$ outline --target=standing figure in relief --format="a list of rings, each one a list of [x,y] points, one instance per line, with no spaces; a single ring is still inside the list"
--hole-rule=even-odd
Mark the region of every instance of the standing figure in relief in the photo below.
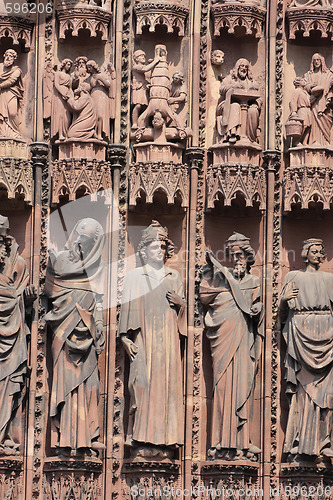
[[[14,65],[17,55],[16,51],[12,49],[8,49],[4,54],[4,61],[0,65],[0,137],[22,139],[22,137],[19,129],[21,124],[20,115],[20,110],[23,100],[23,95],[24,91],[22,79],[22,71],[19,67]]]
[[[74,61],[74,72],[73,76],[72,85],[73,90],[74,90],[78,87],[87,79],[89,75],[87,69],[87,62],[88,58],[85,56],[78,56]]]
[[[90,94],[89,95],[90,86],[87,82],[83,82],[74,92],[74,97],[71,97],[68,101],[69,107],[73,113],[73,120],[68,130],[68,134],[67,135],[68,139],[81,140],[87,140],[95,138],[96,123],[97,123],[93,100]]]
[[[307,455],[315,458],[321,456],[333,457],[333,331],[333,316],[332,312],[333,294],[333,275],[318,269],[325,258],[325,253],[323,243],[321,239],[312,238],[304,241],[301,254],[306,266],[303,270],[289,272],[285,279],[280,298],[279,313],[281,321],[284,325],[283,332],[287,347],[285,359],[287,390],[290,405],[284,447],[284,452],[289,453],[289,460],[296,459],[301,455]]]
[[[229,255],[233,262],[233,269],[229,269],[221,265],[214,257],[211,252],[207,252],[207,265],[204,269],[200,292],[201,303],[208,308],[205,318],[207,336],[210,341],[213,364],[213,374],[214,380],[211,437],[211,447],[208,453],[210,458],[236,459],[247,458],[255,460],[260,449],[253,444],[250,429],[253,410],[253,398],[254,384],[261,347],[262,335],[262,315],[263,305],[260,301],[261,294],[259,278],[249,273],[255,259],[255,254],[250,244],[250,239],[241,234],[235,232],[226,242]]]
[[[291,114],[290,114],[288,119],[291,120],[295,119],[301,121],[302,123],[303,130],[298,142],[297,145],[304,145],[309,144],[311,125],[312,116],[311,111],[311,106],[310,97],[309,93],[305,89],[306,83],[305,79],[301,77],[297,77],[294,81],[295,90],[293,92],[289,106]]]
[[[304,76],[306,83],[305,89],[309,92],[310,96],[311,108],[312,114],[309,144],[314,145],[325,146],[331,144],[331,132],[333,120],[332,100],[333,72],[327,68],[324,57],[316,52],[312,57],[310,70]]]
[[[74,228],[66,244],[65,249],[57,254],[51,249],[50,254],[50,263],[47,270],[45,291],[52,302],[52,309],[44,316],[53,336],[52,346],[53,368],[53,375],[50,408],[51,426],[51,445],[64,455],[87,452],[105,448],[98,440],[100,433],[98,419],[99,385],[98,366],[98,356],[104,348],[102,290],[103,268],[101,264],[101,256],[105,239],[101,225],[94,219],[87,218],[79,221]]]
[[[187,99],[187,91],[186,87],[184,83],[184,75],[179,72],[175,72],[172,77],[171,89],[170,93],[170,97],[168,101],[172,110],[177,114],[181,126],[184,130],[187,124],[187,120],[188,110],[186,105]],[[172,126],[172,123],[168,126]]]
[[[26,264],[18,252],[18,246],[14,238],[9,235],[9,223],[7,217],[0,216],[0,342],[0,455],[13,455],[18,454],[20,431],[19,433],[20,424],[13,422],[15,414],[22,401],[28,356],[26,337],[29,331],[25,321],[25,307],[31,306],[36,297],[35,288],[28,285],[29,277]]]
[[[236,143],[240,138],[241,118],[241,106],[239,102],[232,100],[232,92],[237,89],[245,91],[257,91],[259,87],[257,82],[254,81],[250,67],[250,62],[243,58],[238,60],[228,76],[222,80],[219,91],[220,95],[216,110],[216,122],[217,132],[224,142],[228,142],[232,144]],[[261,104],[259,98],[248,102],[246,129],[246,136],[252,142],[257,142]]]
[[[178,272],[165,266],[165,262],[173,254],[174,246],[168,237],[167,228],[163,228],[156,220],[143,231],[139,249],[144,265],[129,272],[126,276],[124,286],[119,326],[119,334],[130,361],[129,390],[131,398],[130,419],[126,444],[132,447],[132,454],[136,456],[151,457],[172,457],[175,449],[184,444],[184,419],[181,347],[180,336],[186,336],[186,312],[181,280]]]
[[[148,105],[148,87],[149,83],[146,79],[145,74],[146,73],[154,68],[159,61],[159,58],[155,58],[153,61],[146,65],[146,55],[144,51],[140,50],[135,50],[133,57],[134,63],[132,69],[132,100],[131,104],[134,106],[132,114],[132,129],[138,129],[138,118],[143,108]]]
[[[97,139],[102,140],[104,139],[108,141],[110,140],[110,105],[109,90],[111,87],[111,82],[110,75],[105,72],[101,72],[100,68],[94,60],[89,60],[87,63],[87,70],[90,75],[87,81],[90,85],[90,93],[93,100],[96,117],[96,135]]]
[[[61,141],[66,139],[69,126],[71,122],[71,112],[68,105],[68,101],[73,94],[71,87],[72,79],[71,81],[70,71],[73,63],[71,59],[66,58],[61,62],[59,70],[54,73],[54,93],[51,105],[51,138],[53,139],[57,137]]]

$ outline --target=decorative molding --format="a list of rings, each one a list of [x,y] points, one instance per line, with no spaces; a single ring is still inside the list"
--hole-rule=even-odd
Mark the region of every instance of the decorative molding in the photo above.
[[[73,471],[96,472],[102,472],[103,464],[101,460],[97,458],[86,458],[82,459],[78,458],[67,458],[53,457],[44,460],[44,472],[53,471]]]
[[[84,8],[72,8],[70,9],[66,8],[58,10],[57,14],[59,22],[59,39],[63,41],[66,37],[66,31],[70,31],[72,36],[75,37],[79,36],[79,30],[84,29],[89,31],[92,38],[97,37],[98,34],[101,34],[101,40],[106,42],[108,39],[108,27],[113,14],[101,8],[88,6]]]
[[[246,35],[252,35],[256,38],[261,38],[263,35],[263,28],[266,11],[263,7],[259,7],[249,1],[245,3],[234,2],[218,3],[211,6],[211,12],[214,24],[214,35],[215,37],[220,35],[220,29],[227,27],[230,34],[235,34],[235,27],[244,27],[246,31]]]
[[[303,37],[310,37],[310,31],[319,32],[322,38],[327,38],[333,34],[333,13],[332,8],[328,9],[318,7],[316,8],[307,8],[298,7],[294,8],[288,8],[286,12],[286,20],[288,21],[289,29],[289,39],[294,40],[296,37],[296,33],[301,32]]]
[[[5,188],[9,200],[14,199],[17,197],[24,197],[25,204],[31,205],[33,201],[34,186],[33,185],[33,170],[31,161],[27,160],[10,158],[0,158],[0,190]]]
[[[180,473],[181,465],[181,461],[171,460],[153,461],[138,459],[128,459],[123,461],[123,469],[122,473],[126,474],[131,473],[137,473],[141,474],[148,473],[155,473],[177,475]]]
[[[260,210],[265,210],[266,206],[266,176],[264,167],[233,165],[235,166],[223,165],[210,166],[206,174],[207,190],[207,210],[214,208],[214,202],[222,195],[225,206],[231,206],[233,198],[234,200],[239,192],[245,200],[246,206],[251,207],[258,201]]]
[[[288,212],[292,210],[292,205],[299,204],[301,209],[308,209],[311,203],[318,203],[322,204],[323,210],[330,210],[333,199],[333,167],[328,167],[322,168],[320,167],[304,165],[300,167],[289,167],[285,170],[283,182],[284,194],[284,204],[283,208],[284,212]]]
[[[102,191],[102,196],[105,196],[105,200],[106,204],[111,204],[111,198],[110,189],[112,186],[112,181],[111,177],[110,166],[107,161],[91,160],[86,158],[78,159],[71,158],[66,160],[54,160],[52,163],[52,178],[53,182],[52,191],[52,204],[55,205],[61,202],[61,197],[68,197],[69,201],[75,200],[78,195],[82,195],[82,188],[84,191],[84,195],[91,194],[93,200],[97,201],[97,193]]]
[[[154,31],[158,25],[166,26],[168,34],[176,32],[179,36],[183,37],[185,32],[185,22],[189,12],[189,8],[183,4],[188,2],[180,2],[176,0],[171,0],[167,3],[162,1],[137,1],[134,7],[134,9],[136,16],[136,33],[141,35],[144,27],[148,26],[148,30]]]
[[[188,195],[189,191],[188,178],[188,169],[187,165],[162,162],[152,163],[154,162],[146,162],[144,163],[137,163],[131,166],[129,172],[129,206],[134,207],[143,192],[146,197],[146,203],[150,204],[153,203],[153,198],[156,193],[161,190],[167,195],[168,204],[174,204],[179,194],[181,201],[181,205],[184,209],[188,207]]]
[[[34,24],[33,22],[27,19],[21,17],[17,17],[5,15],[0,15],[0,38],[4,40],[12,37],[14,47],[15,46],[24,43],[24,51],[26,52],[30,50],[32,39],[32,35]]]
[[[43,479],[43,499],[48,500],[72,499],[89,500],[102,500],[103,494],[102,481],[100,475],[95,476],[94,472],[86,472],[83,470],[76,474],[70,471],[66,472],[62,470],[58,472],[53,472],[45,475]]]

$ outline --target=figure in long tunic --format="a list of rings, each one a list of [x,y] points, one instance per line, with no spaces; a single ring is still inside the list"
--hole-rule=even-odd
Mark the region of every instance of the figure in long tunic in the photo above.
[[[14,65],[17,55],[16,51],[12,49],[8,49],[4,54],[4,62],[0,66],[0,137],[22,139],[20,131],[20,126],[21,122],[20,113],[22,105],[24,89],[22,79],[22,71],[18,66]]]
[[[67,137],[68,139],[81,140],[87,140],[96,138],[96,132],[95,134],[97,120],[95,111],[94,110],[94,104],[92,98],[89,93],[90,87],[88,83],[84,82],[74,92],[74,97],[72,97],[68,100],[68,104],[73,113],[73,120],[68,130]]]
[[[70,70],[72,66],[72,61],[66,58],[61,63],[59,70],[54,73],[54,92],[51,104],[51,138],[57,138],[62,141],[66,139],[71,120],[71,112],[68,105],[68,101],[72,96],[72,92],[71,85],[72,81],[70,73]]]
[[[259,279],[248,272],[254,261],[254,252],[249,243],[249,239],[239,233],[235,233],[227,240],[227,247],[235,267],[231,270],[220,264],[214,257],[211,252],[207,252],[207,261],[200,289],[200,298],[207,311],[205,317],[206,333],[210,341],[214,376],[212,417],[210,458],[238,459],[243,458],[255,459],[260,450],[252,441],[250,427],[253,409],[253,396],[254,384],[262,338],[262,304],[260,300],[260,288]]]
[[[144,265],[129,272],[125,279],[119,327],[119,334],[130,359],[129,389],[131,397],[130,413],[131,417],[127,435],[127,444],[132,446],[132,455],[150,457],[172,457],[175,448],[184,444],[184,417],[181,350],[180,336],[186,336],[185,307],[181,280],[178,272],[164,265],[165,260],[172,255],[173,245],[168,238],[167,229],[160,226],[158,222],[154,221],[144,232],[139,248],[144,260]]]
[[[290,405],[284,447],[284,451],[289,454],[289,459],[295,459],[301,455],[308,455],[313,457],[324,456],[333,457],[332,425],[333,419],[333,318],[332,310],[333,294],[333,276],[329,273],[320,271],[319,267],[325,256],[322,240],[313,238],[303,242],[302,258],[306,263],[306,269],[299,271],[291,271],[286,276],[281,294],[279,310],[281,320],[284,324],[283,333],[287,347],[285,361],[287,389]]]
[[[309,92],[310,96],[312,116],[309,143],[311,145],[319,145],[323,146],[331,144],[331,132],[333,121],[332,96],[333,86],[333,72],[327,68],[324,57],[317,53],[312,56],[310,71],[305,74],[304,77],[307,83],[305,89]]]
[[[96,113],[96,136],[98,140],[106,139],[108,142],[110,139],[110,102],[109,91],[111,87],[111,76],[105,72],[101,72],[99,67],[95,61],[89,60],[87,63],[87,70],[90,75],[87,81],[90,86],[90,93],[93,100],[95,115]]]
[[[31,305],[36,296],[34,287],[28,285],[29,277],[26,264],[18,252],[18,246],[14,238],[9,235],[9,223],[6,217],[0,216],[0,403],[0,455],[10,455],[17,454],[20,443],[18,439],[19,433],[18,429],[20,425],[14,422],[15,413],[21,404],[27,367],[28,354],[26,337],[29,332],[25,319],[25,307]]]
[[[104,233],[100,224],[93,219],[86,218],[77,223],[67,242],[65,250],[56,254],[50,253],[50,265],[47,270],[45,290],[52,302],[52,308],[46,315],[45,319],[53,334],[52,348],[53,368],[50,413],[52,426],[51,433],[51,446],[56,448],[63,454],[78,454],[104,448],[103,444],[97,441],[100,435],[98,416],[99,388],[98,365],[98,357],[104,346],[102,308],[102,275],[101,254],[104,244]]]

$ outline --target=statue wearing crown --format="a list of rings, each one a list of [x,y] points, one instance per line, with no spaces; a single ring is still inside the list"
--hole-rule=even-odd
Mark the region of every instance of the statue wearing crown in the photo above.
[[[29,276],[25,262],[18,252],[18,245],[14,238],[9,235],[9,219],[0,215],[0,402],[0,455],[16,455],[20,452],[19,448],[21,443],[21,424],[19,413],[24,394],[25,379],[27,370],[28,351],[26,337],[29,331],[25,318],[27,308],[31,306],[36,297],[34,285],[29,285]]]
[[[232,460],[245,459],[256,460],[261,449],[253,443],[251,432],[251,421],[253,409],[253,392],[261,346],[263,310],[259,278],[251,274],[250,270],[255,260],[255,253],[250,244],[250,239],[239,233],[234,233],[226,242],[227,253],[233,264],[233,268],[229,269],[221,265],[209,250],[206,254],[207,264],[204,269],[200,292],[201,301],[206,309],[205,322],[207,336],[210,341],[214,380],[212,410],[211,435],[211,447],[208,453],[210,459],[218,459]]]

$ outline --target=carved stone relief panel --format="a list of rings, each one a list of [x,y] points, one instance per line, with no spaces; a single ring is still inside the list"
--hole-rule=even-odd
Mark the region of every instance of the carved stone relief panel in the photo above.
[[[168,33],[175,33],[182,37],[185,33],[185,24],[189,11],[188,0],[136,0],[135,2],[134,9],[136,17],[136,32],[139,36],[147,26],[150,31],[155,31],[156,26],[162,25],[166,27]]]
[[[220,30],[227,28],[229,34],[234,34],[239,27],[245,28],[245,34],[260,38],[263,36],[264,22],[266,10],[261,1],[249,0],[242,2],[220,0],[212,1],[211,13],[214,24],[214,36],[216,37],[220,35]]]

